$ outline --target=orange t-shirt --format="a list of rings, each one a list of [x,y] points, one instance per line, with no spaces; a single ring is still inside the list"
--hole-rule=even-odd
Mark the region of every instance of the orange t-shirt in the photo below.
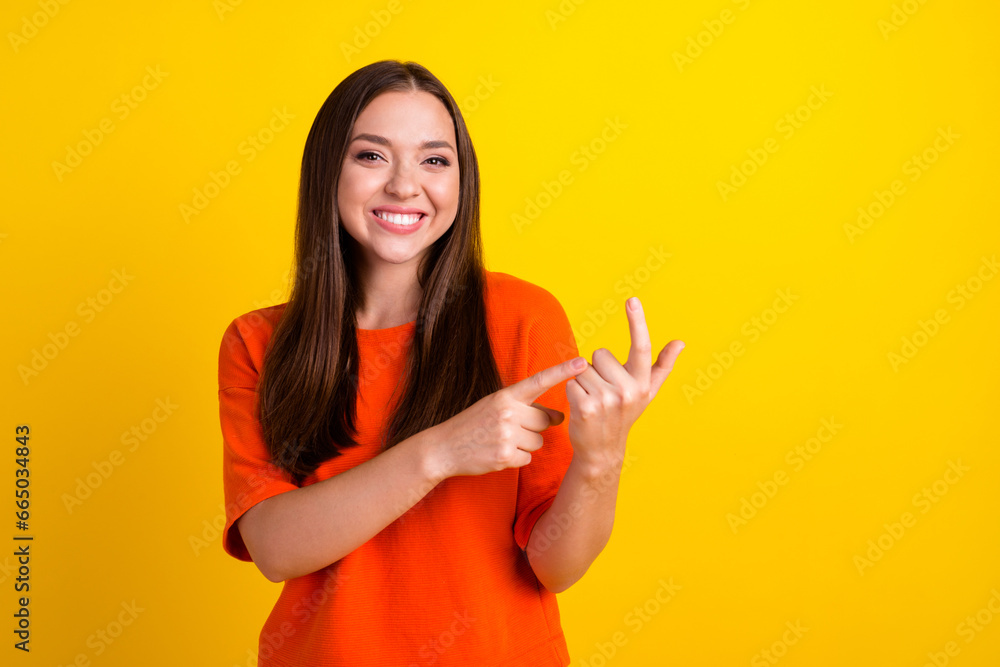
[[[528,465],[476,476],[455,476],[444,480],[404,514],[350,554],[313,573],[284,581],[281,592],[259,636],[259,666],[267,667],[408,667],[419,665],[494,667],[566,667],[570,662],[555,595],[540,585],[523,551],[535,522],[553,501],[573,454],[568,434],[569,408],[564,381],[536,399],[538,403],[564,412],[564,421],[543,431],[544,444]],[[219,355],[219,390],[226,520],[222,543],[227,553],[241,560],[251,560],[235,522],[248,508],[267,498],[299,487],[270,461],[254,410],[255,389],[267,342],[286,303],[241,314],[226,329]],[[487,271],[485,297],[488,327],[503,385],[508,386],[546,368],[579,355],[567,316],[557,299],[547,290],[509,274]],[[386,407],[399,378],[416,322],[383,329],[357,331],[360,360],[357,423],[359,445],[322,464],[302,485],[326,479],[378,455],[378,437],[387,419]]]

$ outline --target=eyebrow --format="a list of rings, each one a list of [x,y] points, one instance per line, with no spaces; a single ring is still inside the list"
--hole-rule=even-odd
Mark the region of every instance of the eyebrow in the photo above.
[[[391,146],[391,142],[385,137],[378,135],[363,133],[354,137],[350,143],[360,140],[366,140],[384,146]],[[449,142],[442,140],[426,140],[418,147],[422,149],[441,148],[447,148],[456,152]]]

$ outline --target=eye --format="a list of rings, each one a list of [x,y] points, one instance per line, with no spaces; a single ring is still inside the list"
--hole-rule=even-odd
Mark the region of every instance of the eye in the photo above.
[[[375,161],[366,159],[367,156],[372,156],[378,158],[382,157],[376,153],[369,151],[365,151],[357,154],[355,157],[362,161]]]
[[[435,156],[435,157],[428,158],[428,161],[435,160],[439,161],[439,166],[450,166],[450,162],[447,159],[440,157]]]

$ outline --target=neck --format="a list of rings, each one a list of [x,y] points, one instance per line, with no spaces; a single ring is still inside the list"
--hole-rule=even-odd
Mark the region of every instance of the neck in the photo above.
[[[392,327],[416,320],[422,292],[417,282],[413,267],[408,264],[384,266],[373,272],[361,272],[361,286],[364,296],[364,306],[356,313],[358,329],[380,329]]]

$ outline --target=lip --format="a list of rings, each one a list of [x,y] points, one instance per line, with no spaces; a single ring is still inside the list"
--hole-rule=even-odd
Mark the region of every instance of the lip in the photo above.
[[[380,208],[370,210],[368,214],[372,220],[385,230],[393,234],[402,235],[406,235],[411,234],[419,230],[427,219],[427,215],[421,211],[413,209],[394,210],[402,207],[378,207]],[[408,226],[395,225],[378,217],[375,213],[376,210],[402,214],[411,213],[419,213],[423,216],[415,223]]]

